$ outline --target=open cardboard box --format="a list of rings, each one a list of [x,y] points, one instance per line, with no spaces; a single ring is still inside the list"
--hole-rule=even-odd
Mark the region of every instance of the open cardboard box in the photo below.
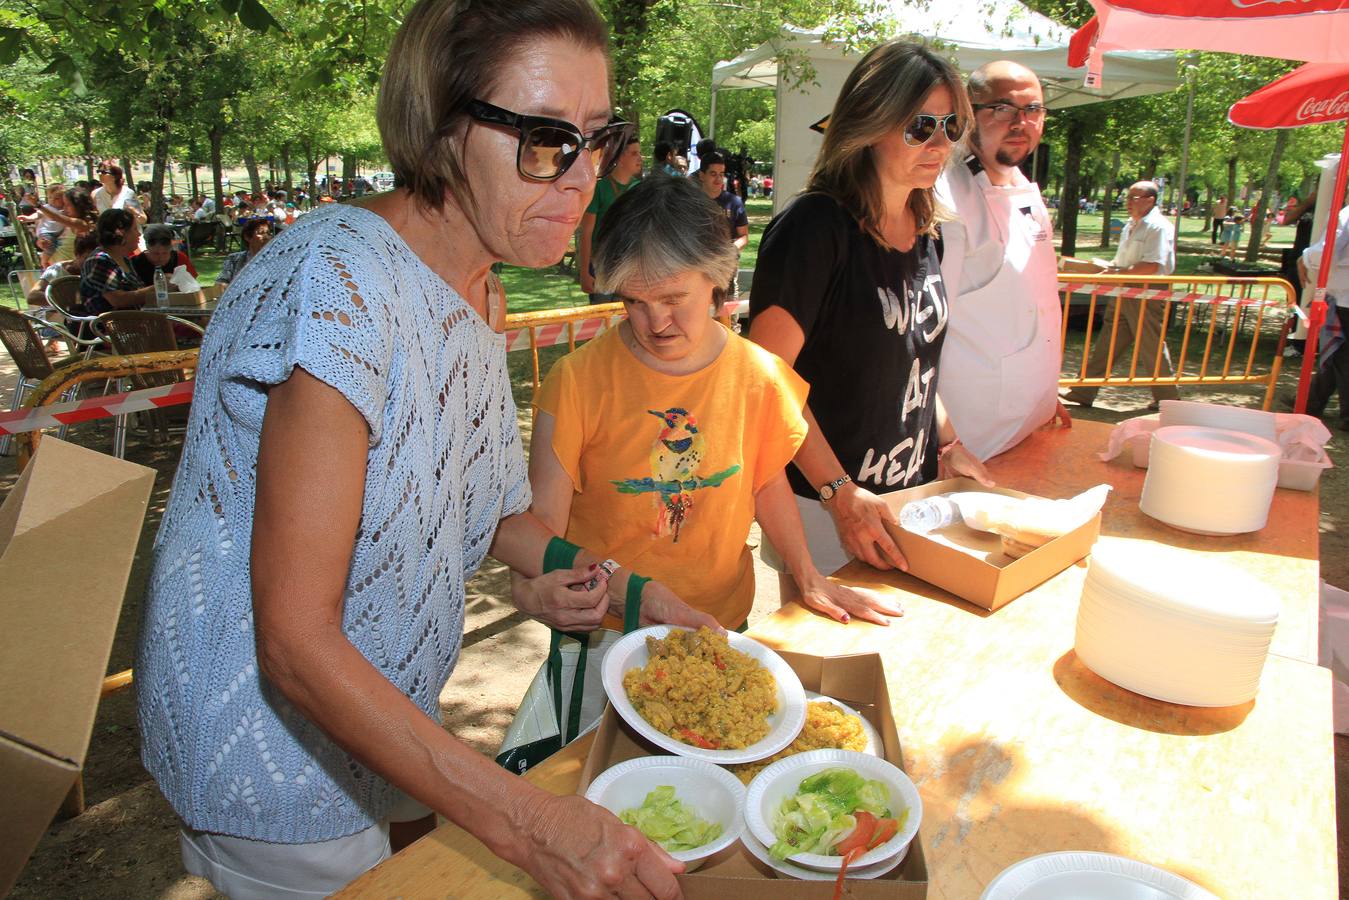
[[[131,567],[154,480],[153,470],[47,437],[0,509],[0,716],[0,893],[6,895],[82,769]]]
[[[885,759],[903,769],[901,754],[881,657],[875,653],[827,657],[787,651],[777,651],[799,677],[805,689],[837,699],[861,713],[881,734]],[[832,883],[799,880],[782,875],[759,862],[738,842],[708,860],[694,873],[678,876],[685,900],[717,900],[731,896],[741,900],[814,900],[832,895]],[[627,727],[610,704],[603,713],[593,744],[582,771],[577,793],[582,795],[595,777],[614,765],[639,756],[666,755],[666,751],[649,744]],[[868,900],[920,900],[927,896],[928,876],[920,835],[914,838],[905,861],[889,874],[873,880],[847,880],[846,897]]]
[[[975,530],[961,523],[926,535],[920,535],[887,523],[886,527],[908,562],[910,574],[985,609],[995,610],[1032,589],[1087,556],[1099,535],[1101,517],[1098,513],[1093,519],[1071,532],[1049,542],[1020,558],[1013,558],[1003,553],[1000,536]],[[957,491],[975,491],[1024,498],[1033,495],[1003,487],[985,487],[968,478],[953,478],[883,495],[896,519],[904,505],[910,501]]]

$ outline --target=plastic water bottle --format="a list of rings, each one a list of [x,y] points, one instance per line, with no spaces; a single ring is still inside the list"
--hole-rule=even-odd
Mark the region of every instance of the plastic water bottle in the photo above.
[[[900,511],[899,519],[902,527],[913,533],[923,534],[943,528],[962,521],[962,517],[959,507],[948,497],[939,495],[909,502]]]
[[[169,294],[168,285],[167,280],[162,270],[156,270],[154,278],[155,298],[157,307],[167,307]]]

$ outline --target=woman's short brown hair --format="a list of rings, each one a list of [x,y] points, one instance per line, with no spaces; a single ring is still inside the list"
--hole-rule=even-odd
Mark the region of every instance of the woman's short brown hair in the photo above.
[[[486,99],[504,66],[522,45],[538,38],[566,37],[583,47],[608,51],[608,28],[590,0],[420,0],[407,16],[391,44],[378,95],[377,120],[385,152],[397,183],[433,210],[442,207],[447,191],[462,205],[472,206],[471,186],[461,158],[465,106],[473,99]]]
[[[880,45],[869,51],[846,78],[831,114],[823,142],[805,189],[830,194],[851,212],[865,231],[883,243],[879,230],[884,211],[881,188],[873,156],[873,146],[894,129],[905,126],[919,111],[930,90],[944,85],[950,93],[955,112],[968,127],[973,111],[958,72],[949,62],[924,45],[897,39]],[[908,203],[920,234],[936,234],[938,224],[951,215],[937,203],[932,189],[910,191]]]

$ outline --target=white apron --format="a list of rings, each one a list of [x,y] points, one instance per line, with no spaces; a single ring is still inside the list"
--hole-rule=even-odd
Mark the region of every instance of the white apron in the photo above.
[[[1052,225],[1036,184],[1004,188],[990,185],[982,172],[974,182],[982,188],[983,209],[974,211],[988,216],[988,236],[1000,240],[1004,249],[1001,267],[984,287],[951,298],[949,327],[939,366],[939,395],[961,441],[982,461],[1012,447],[1055,415],[1061,354],[1061,309],[1057,289],[1057,263],[1052,241]]]

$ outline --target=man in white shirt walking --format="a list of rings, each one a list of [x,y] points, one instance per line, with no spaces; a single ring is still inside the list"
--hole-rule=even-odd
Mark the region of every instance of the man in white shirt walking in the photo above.
[[[1114,361],[1131,367],[1134,358],[1133,345],[1137,344],[1136,377],[1149,377],[1160,352],[1157,375],[1164,378],[1173,374],[1162,332],[1163,302],[1129,298],[1111,300],[1103,316],[1098,316],[1092,332],[1092,346],[1086,372],[1088,379],[1105,377],[1111,348],[1111,331],[1118,307],[1118,329],[1114,342]],[[1170,275],[1175,267],[1173,227],[1157,208],[1159,189],[1154,182],[1142,181],[1131,186],[1125,199],[1130,221],[1124,226],[1116,256],[1102,274],[1133,275]],[[1077,387],[1065,393],[1062,399],[1086,407],[1092,406],[1099,386]],[[1148,409],[1157,409],[1160,400],[1179,398],[1178,389],[1173,385],[1152,386],[1153,400]]]
[[[942,276],[950,298],[948,333],[942,352],[938,393],[961,441],[982,461],[1008,449],[1060,414],[1065,424],[1071,421],[1058,402],[1058,383],[1061,360],[1061,309],[1057,289],[1057,261],[1052,239],[1052,224],[1037,184],[1030,182],[1018,168],[1040,143],[1046,114],[1040,80],[1030,69],[1010,61],[995,61],[980,67],[969,76],[968,89],[974,111],[974,126],[964,159],[953,164],[937,183],[938,194],[958,217],[943,224]]]

